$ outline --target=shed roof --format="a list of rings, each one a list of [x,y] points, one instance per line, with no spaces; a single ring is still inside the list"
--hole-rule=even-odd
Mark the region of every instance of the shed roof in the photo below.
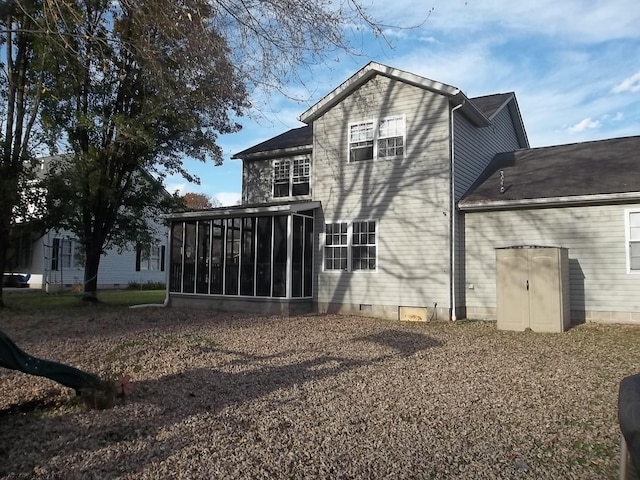
[[[640,136],[635,136],[530,149],[523,149],[496,155],[486,171],[458,204],[462,210],[501,208],[520,205],[524,206],[556,202],[560,203],[573,202],[591,202],[595,199],[608,201],[640,195]]]

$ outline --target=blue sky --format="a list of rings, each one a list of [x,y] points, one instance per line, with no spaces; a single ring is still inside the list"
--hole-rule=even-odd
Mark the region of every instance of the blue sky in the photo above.
[[[241,161],[229,159],[235,153],[301,124],[296,117],[371,60],[420,75],[460,88],[468,97],[515,91],[531,146],[536,147],[640,134],[640,4],[635,0],[520,0],[397,0],[363,1],[370,14],[390,25],[413,26],[425,20],[419,27],[410,29],[389,29],[384,32],[387,42],[359,32],[356,24],[347,32],[355,47],[363,50],[361,55],[333,55],[323,64],[309,68],[304,72],[305,85],[287,85],[288,95],[255,93],[252,100],[257,112],[241,119],[243,130],[237,134],[222,136],[219,143],[226,154],[223,166],[187,161],[187,167],[202,179],[200,185],[189,184],[180,178],[167,178],[168,191],[198,192],[217,198],[225,205],[233,204],[239,199],[241,190]]]

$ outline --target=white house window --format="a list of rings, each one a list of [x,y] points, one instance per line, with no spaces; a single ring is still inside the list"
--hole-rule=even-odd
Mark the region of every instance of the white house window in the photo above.
[[[404,150],[404,136],[405,132],[404,117],[391,117],[393,118],[382,119],[379,126],[378,145],[378,156],[382,158],[386,157],[403,156]]]
[[[273,197],[285,197],[309,195],[310,191],[310,171],[311,169],[309,156],[301,156],[288,159],[275,160],[273,164]]]
[[[67,269],[77,266],[73,261],[74,257],[75,243],[74,239],[64,238],[54,238],[52,243],[51,254],[51,270],[58,271],[56,270]]]
[[[405,139],[405,116],[394,116],[381,119],[349,124],[349,161],[353,162],[369,160],[380,158],[402,157],[404,155]]]
[[[157,245],[146,246],[138,245],[136,249],[136,271],[145,271],[149,270],[158,271],[164,271],[164,258],[165,246]]]
[[[352,223],[352,270],[376,270],[377,249],[376,242],[376,225],[375,221],[360,221]]]
[[[352,162],[367,160],[370,160],[374,158],[374,122],[372,121],[353,124],[349,126],[349,138],[350,160]]]
[[[372,220],[361,221],[330,223],[325,225],[324,267],[324,271],[377,271],[377,240],[376,221]]]
[[[324,250],[325,258],[325,270],[347,270],[348,260],[348,224],[343,222],[341,223],[328,223],[325,227],[325,246]]]
[[[626,241],[627,263],[627,268],[629,273],[640,273],[640,210],[626,210],[626,217],[625,221],[626,225]]]

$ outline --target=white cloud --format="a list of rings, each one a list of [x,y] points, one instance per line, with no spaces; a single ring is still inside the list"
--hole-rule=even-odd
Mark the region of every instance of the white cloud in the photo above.
[[[166,184],[166,189],[169,193],[173,194],[177,192],[178,194],[183,195],[189,191],[188,188],[188,184],[183,182],[181,183],[171,182]]]
[[[222,206],[231,206],[236,205],[240,202],[241,198],[241,194],[237,192],[220,192],[216,194],[215,193],[214,197],[221,202]]]
[[[597,120],[593,120],[588,117],[579,122],[568,129],[571,133],[580,133],[586,130],[600,128],[601,122]]]
[[[532,33],[564,39],[573,43],[594,42],[637,37],[637,25],[640,20],[640,11],[637,7],[637,0],[612,0],[605,2],[594,2],[590,0],[544,0],[517,2],[510,0],[493,0],[489,2],[463,1],[440,2],[429,15],[430,3],[413,0],[395,0],[391,2],[375,2],[368,11],[376,18],[383,19],[386,24],[395,24],[403,26],[415,25],[426,18],[424,29],[451,32],[463,32],[469,37],[478,38],[478,32],[486,35],[485,27],[490,26],[492,30],[501,34],[514,33],[518,35],[527,36]]]
[[[629,77],[624,79],[621,83],[612,88],[612,93],[619,93],[630,92],[634,93],[636,92],[640,92],[640,71]]]

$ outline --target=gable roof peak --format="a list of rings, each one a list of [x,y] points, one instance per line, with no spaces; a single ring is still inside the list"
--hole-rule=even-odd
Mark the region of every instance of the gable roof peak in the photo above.
[[[463,103],[463,99],[466,98],[459,88],[399,69],[371,61],[357,72],[299,116],[299,120],[308,124],[323,114],[376,75],[380,75],[421,88],[439,93],[448,97],[460,99],[457,103]]]

